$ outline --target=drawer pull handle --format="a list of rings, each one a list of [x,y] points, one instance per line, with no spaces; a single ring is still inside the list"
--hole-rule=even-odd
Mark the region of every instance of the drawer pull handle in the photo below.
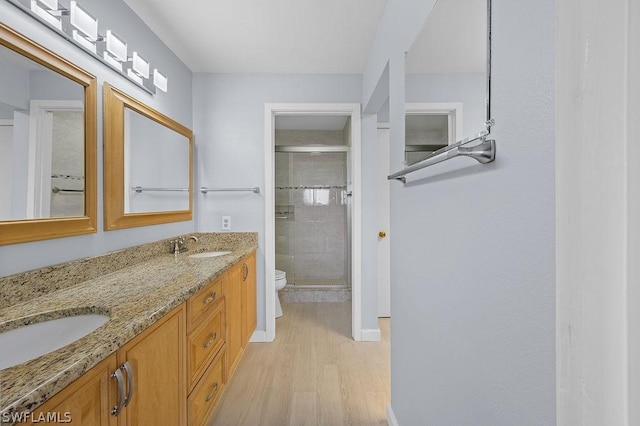
[[[118,416],[124,404],[126,395],[125,396],[124,382],[124,378],[120,368],[118,368],[112,373],[110,377],[116,379],[118,386],[118,402],[116,406],[112,407],[111,411],[111,415]]]
[[[128,361],[127,361],[119,368],[127,373],[128,391],[126,398],[124,402],[124,406],[127,407],[131,400],[133,396],[135,387],[135,379],[133,371]]]
[[[212,294],[208,297],[203,300],[203,304],[206,304],[212,301],[216,298],[216,292],[212,292]]]
[[[203,346],[204,348],[208,348],[211,344],[213,344],[217,337],[217,335],[215,332],[211,334],[211,339],[204,343]]]
[[[211,393],[210,394],[206,396],[205,401],[208,402],[212,399],[213,399],[216,394],[218,390],[218,382],[215,382],[213,385],[213,389]]]
[[[245,263],[243,263],[242,280],[245,281],[246,281],[247,277],[248,277],[249,269],[247,264]]]

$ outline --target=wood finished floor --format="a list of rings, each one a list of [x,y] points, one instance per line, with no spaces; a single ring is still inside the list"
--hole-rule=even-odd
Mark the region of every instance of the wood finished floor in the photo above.
[[[351,302],[330,303],[283,303],[284,316],[276,321],[276,340],[272,343],[250,343],[244,356],[208,424],[210,426],[245,425],[249,426],[314,425],[332,426],[353,425],[386,425],[386,408],[390,400],[389,319],[379,319],[382,336],[382,342],[354,342],[351,337]]]

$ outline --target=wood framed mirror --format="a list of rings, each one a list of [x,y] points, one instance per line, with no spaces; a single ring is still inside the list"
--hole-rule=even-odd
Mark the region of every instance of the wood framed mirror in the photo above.
[[[193,203],[193,136],[191,130],[106,83],[103,88],[104,112],[104,181],[105,197],[104,202],[105,230],[111,230],[165,223],[191,220]]]
[[[0,23],[0,66],[2,77],[0,95],[0,195],[0,245],[19,243],[93,233],[97,232],[97,180],[96,175],[97,127],[97,84],[94,76],[8,27]]]

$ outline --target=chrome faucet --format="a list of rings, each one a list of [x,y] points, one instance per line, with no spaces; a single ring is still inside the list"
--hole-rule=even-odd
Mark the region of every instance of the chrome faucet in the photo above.
[[[183,252],[188,251],[187,244],[189,240],[193,240],[194,242],[198,242],[198,238],[192,235],[188,237],[179,237],[178,239],[170,241],[171,247],[171,251],[176,255]]]

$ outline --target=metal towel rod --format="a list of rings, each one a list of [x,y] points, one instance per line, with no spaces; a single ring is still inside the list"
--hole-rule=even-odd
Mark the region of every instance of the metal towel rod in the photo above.
[[[160,188],[144,187],[136,186],[131,188],[137,193],[153,191],[174,192],[188,192],[190,188]]]
[[[260,193],[260,187],[242,188],[215,188],[201,187],[200,190],[204,195],[208,192],[245,192],[249,191],[258,194]]]
[[[53,186],[55,187],[52,187],[52,192],[55,193],[65,194],[68,193],[82,193],[85,191],[82,189],[65,189],[57,187]]]
[[[469,140],[461,141],[451,145],[447,146],[436,151],[425,159],[400,171],[388,176],[388,180],[399,180],[406,184],[406,175],[413,172],[430,166],[455,157],[462,156],[466,156],[474,159],[483,164],[489,163],[495,160],[496,151],[495,140],[487,140],[485,135]],[[479,140],[483,141],[480,144],[470,147],[463,146]]]

